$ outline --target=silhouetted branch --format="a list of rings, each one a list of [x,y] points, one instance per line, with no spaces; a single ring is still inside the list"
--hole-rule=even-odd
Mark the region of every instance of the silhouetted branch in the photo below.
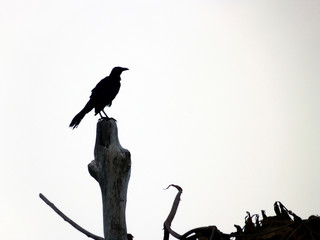
[[[40,192],[39,197],[48,205],[61,217],[67,222],[70,224],[79,231],[91,238],[95,239],[96,240],[104,240],[104,238],[95,235],[89,232],[80,226],[70,219],[63,213],[51,202],[42,194]]]
[[[209,226],[205,227],[201,227],[189,230],[189,231],[182,235],[180,239],[183,240],[203,239],[214,240],[230,240],[230,238],[231,236],[227,234],[224,234],[218,230],[216,226]]]
[[[202,239],[213,240],[229,240],[230,236],[226,234],[221,233],[217,228],[216,226],[212,226],[196,228],[189,231],[182,235],[181,235],[177,233],[171,229],[171,224],[174,218],[178,208],[180,200],[180,197],[183,191],[181,187],[177,185],[171,184],[165,189],[167,189],[171,186],[177,188],[179,192],[177,194],[174,201],[170,212],[167,218],[164,223],[164,240],[169,240],[169,238],[170,234],[176,238],[180,239],[181,240],[194,240],[204,238]]]
[[[164,236],[164,240],[168,240],[169,238],[169,233],[173,236],[180,239],[181,237],[182,236],[171,229],[171,224],[176,213],[179,205],[180,199],[180,197],[183,191],[181,187],[177,185],[171,184],[165,189],[167,189],[171,186],[175,187],[179,191],[176,196],[174,201],[170,212],[167,218],[164,223],[164,232],[165,230]]]

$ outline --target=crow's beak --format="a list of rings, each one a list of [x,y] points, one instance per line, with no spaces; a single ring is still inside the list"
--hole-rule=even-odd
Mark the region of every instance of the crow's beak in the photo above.
[[[122,71],[130,70],[128,68],[122,68]]]

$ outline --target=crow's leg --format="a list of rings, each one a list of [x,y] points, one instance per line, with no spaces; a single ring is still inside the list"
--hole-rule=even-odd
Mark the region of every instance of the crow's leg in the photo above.
[[[102,120],[104,118],[100,112],[99,113],[99,114]]]
[[[105,114],[105,118],[109,119],[109,118],[106,113],[105,113],[103,109],[102,108],[102,112]]]

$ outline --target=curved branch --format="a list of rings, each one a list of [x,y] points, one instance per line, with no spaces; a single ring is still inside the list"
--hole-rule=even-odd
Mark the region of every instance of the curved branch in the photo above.
[[[104,240],[104,238],[95,235],[86,230],[80,226],[70,219],[63,213],[51,202],[42,194],[40,192],[39,197],[48,205],[61,217],[67,222],[70,224],[79,231],[91,238],[95,239],[96,240]]]
[[[178,208],[180,200],[180,197],[183,191],[181,187],[177,185],[171,184],[165,189],[167,189],[172,186],[176,188],[179,191],[176,196],[174,201],[170,212],[167,218],[164,223],[164,229],[165,231],[164,236],[164,240],[168,240],[169,238],[169,233],[173,236],[179,239],[181,238],[181,235],[177,233],[171,229],[171,224],[174,218]]]
[[[181,240],[185,240],[198,239],[202,237],[204,237],[209,240],[230,240],[230,235],[226,234],[223,233],[218,230],[216,226],[208,226],[206,227],[201,227],[193,229],[190,230],[181,236]]]
[[[174,218],[178,208],[180,200],[180,197],[183,191],[181,187],[177,185],[171,184],[166,188],[167,190],[170,186],[174,187],[179,191],[176,196],[174,201],[170,212],[167,218],[164,223],[164,240],[169,240],[169,236],[170,234],[174,237],[181,240],[192,240],[197,239],[201,237],[204,237],[209,240],[225,240],[230,239],[230,236],[226,234],[221,233],[217,228],[216,226],[212,226],[196,228],[189,231],[182,235],[181,235],[177,233],[171,229],[171,224]]]

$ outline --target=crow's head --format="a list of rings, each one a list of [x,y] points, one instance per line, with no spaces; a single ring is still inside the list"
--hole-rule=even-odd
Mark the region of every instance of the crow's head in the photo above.
[[[111,76],[120,76],[123,71],[130,70],[128,68],[116,67],[114,67],[111,72],[110,75]]]

